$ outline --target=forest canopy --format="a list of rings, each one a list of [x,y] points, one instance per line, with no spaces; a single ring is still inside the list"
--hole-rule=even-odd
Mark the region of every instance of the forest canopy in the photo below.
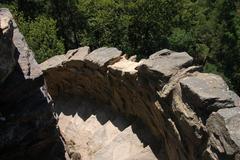
[[[14,15],[21,30],[25,36],[28,43],[35,53],[36,58],[39,63],[54,55],[63,53],[70,49],[76,48],[80,46],[89,46],[93,49],[104,46],[113,46],[118,48],[128,55],[132,55],[137,54],[139,58],[148,56],[153,53],[161,49],[168,48],[177,51],[185,51],[195,58],[195,64],[203,65],[205,72],[211,72],[222,75],[231,87],[239,94],[240,92],[240,4],[239,0],[16,0],[0,1],[0,7],[6,7],[10,9]]]

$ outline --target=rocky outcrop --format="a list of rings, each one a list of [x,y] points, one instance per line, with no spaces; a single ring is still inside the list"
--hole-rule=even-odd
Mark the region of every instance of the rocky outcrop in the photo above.
[[[230,91],[227,85],[221,77],[213,74],[201,73],[201,66],[192,66],[193,58],[184,52],[180,53],[165,49],[155,53],[148,58],[136,62],[136,55],[128,58],[118,49],[103,47],[91,52],[89,47],[83,47],[69,51],[64,55],[55,56],[44,62],[39,66],[35,60],[32,52],[29,48],[12,17],[8,9],[0,9],[0,139],[0,160],[29,159],[49,159],[58,160],[67,159],[78,160],[82,159],[101,160],[122,160],[143,159],[153,160],[157,159],[170,160],[240,160],[240,98],[234,92]]]
[[[207,150],[211,150],[212,154],[213,155],[211,155],[213,159],[217,159],[218,157],[222,157],[222,159],[236,159],[236,160],[240,159],[240,149],[239,151],[240,145],[240,129],[239,131],[240,125],[240,108],[238,107],[233,107],[235,108],[225,109],[221,109],[216,112],[215,112],[208,118],[207,123],[207,127],[210,133],[210,146]]]
[[[150,160],[163,159],[159,154],[161,147],[161,142],[156,139],[142,123],[137,117],[127,117],[119,113],[112,111],[108,106],[94,102],[94,100],[89,101],[89,99],[84,100],[76,96],[65,96],[55,100],[55,110],[59,117],[58,124],[62,134],[66,141],[68,148],[67,150],[70,156],[80,157],[85,160],[111,160],[130,159],[128,160],[137,159],[146,159]]]
[[[137,62],[132,57],[129,59],[125,56],[117,48],[101,48],[91,52],[88,46],[69,51],[66,55],[56,56],[42,63],[41,67],[44,73],[48,91],[53,97],[57,104],[59,99],[66,99],[66,97],[78,97],[79,100],[86,99],[97,101],[98,104],[106,105],[116,112],[120,112],[127,116],[135,116],[142,120],[150,129],[161,145],[158,149],[161,159],[178,160],[211,159],[209,160],[226,159],[239,159],[239,136],[240,128],[237,122],[239,118],[238,112],[240,105],[240,99],[235,93],[229,90],[226,84],[221,77],[211,74],[201,73],[201,67],[197,66],[192,66],[192,58],[186,52],[180,53],[175,52],[165,49],[153,54],[148,59],[144,59]],[[77,101],[74,106],[82,106]],[[135,155],[137,159],[142,159],[139,152],[139,157]],[[109,154],[108,158],[114,156]]]
[[[2,8],[1,10],[0,19],[0,59],[0,83],[2,83],[13,70],[16,63],[14,57],[14,51],[15,49],[12,42],[13,34],[13,22],[11,19],[11,14],[8,13],[10,12],[4,12]]]
[[[61,139],[58,129],[56,127],[56,120],[53,115],[52,108],[49,97],[44,86],[44,81],[41,69],[35,60],[33,54],[16,25],[10,13],[7,9],[0,9],[1,34],[0,37],[0,76],[1,80],[0,89],[0,160],[9,160],[22,159],[26,160],[47,159],[52,160],[65,159],[65,153],[64,144]]]

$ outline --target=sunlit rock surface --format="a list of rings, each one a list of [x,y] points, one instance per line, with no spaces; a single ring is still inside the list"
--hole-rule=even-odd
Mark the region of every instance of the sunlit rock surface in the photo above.
[[[53,160],[153,160],[239,160],[240,156],[240,99],[235,93],[231,91],[221,77],[213,74],[201,73],[201,66],[192,66],[193,58],[185,52],[176,52],[166,49],[157,52],[145,59],[137,61],[135,55],[129,58],[118,49],[113,47],[103,47],[92,51],[89,47],[82,47],[69,51],[63,55],[55,56],[38,65],[34,58],[34,54],[29,48],[13,19],[8,9],[0,9],[0,16],[0,63],[0,159],[7,160],[23,159],[30,160],[40,159]]]
[[[99,108],[105,105],[110,109],[117,113],[129,116],[137,117],[143,121],[143,126],[149,127],[149,130],[159,142],[158,155],[154,154],[155,158],[162,159],[179,160],[208,159],[221,159],[226,157],[237,160],[239,149],[238,145],[234,148],[234,152],[228,152],[222,148],[221,154],[213,148],[221,144],[221,139],[211,138],[215,131],[213,126],[212,129],[208,127],[212,121],[208,120],[219,110],[224,109],[231,114],[230,109],[235,108],[239,108],[239,97],[233,92],[228,89],[228,87],[221,77],[211,74],[201,73],[201,67],[197,66],[191,66],[193,59],[186,52],[179,53],[165,49],[155,53],[148,58],[138,61],[126,58],[117,48],[100,48],[90,52],[88,47],[83,47],[69,52],[65,55],[61,55],[50,59],[41,64],[48,88],[48,92],[52,95],[57,105],[58,99],[66,99],[65,95],[69,95],[82,99],[86,99],[90,102],[94,100],[100,105]],[[222,132],[229,134],[233,132],[231,141],[226,141],[229,145],[238,144],[239,126],[235,125],[237,128],[230,127]],[[112,147],[104,150],[104,154],[112,158],[115,154],[111,151]],[[73,59],[70,55],[72,53],[78,53],[79,59]],[[60,119],[59,123],[66,123],[63,114],[60,114]],[[79,149],[79,154],[85,155],[89,151]],[[94,154],[93,158],[100,159],[104,155]],[[48,66],[49,62],[59,64],[54,66]],[[74,144],[79,144],[81,140],[75,140]],[[68,140],[69,134],[65,134],[64,136]],[[120,155],[114,159],[122,159]],[[123,159],[131,159],[129,154],[128,158],[124,157]],[[213,123],[217,125],[218,121]],[[93,136],[89,134],[90,139]],[[90,148],[88,145],[84,148]],[[94,126],[92,123],[89,127]],[[122,150],[125,148],[123,144]],[[65,108],[69,107],[66,104]],[[139,159],[142,159],[140,155]]]

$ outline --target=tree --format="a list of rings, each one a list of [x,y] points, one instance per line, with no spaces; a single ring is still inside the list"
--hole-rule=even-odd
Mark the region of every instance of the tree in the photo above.
[[[51,18],[48,18],[44,16],[39,16],[33,20],[25,22],[24,21],[20,23],[21,27],[20,28],[23,32],[28,43],[31,49],[33,49],[34,53],[35,53],[35,57],[39,63],[40,63],[49,58],[55,55],[64,53],[64,46],[62,40],[57,38],[57,36],[56,21]]]

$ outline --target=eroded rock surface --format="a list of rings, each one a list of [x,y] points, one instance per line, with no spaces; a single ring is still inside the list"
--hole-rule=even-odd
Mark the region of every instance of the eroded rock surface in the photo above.
[[[62,134],[66,141],[67,142],[69,155],[77,154],[81,156],[82,159],[87,160],[124,160],[128,159],[131,160],[135,159],[139,160],[142,159],[155,160],[159,158],[159,153],[161,149],[161,142],[154,137],[145,125],[140,122],[140,120],[134,117],[127,117],[113,111],[108,107],[94,102],[94,100],[84,99],[69,95],[64,95],[55,100],[55,110],[59,116],[58,124]]]
[[[214,127],[208,127],[220,123],[210,120],[223,109],[239,108],[239,97],[233,92],[229,90],[226,84],[221,77],[211,74],[200,73],[202,67],[196,66],[191,66],[193,59],[186,52],[180,53],[175,52],[165,49],[151,55],[148,59],[144,59],[137,62],[132,58],[128,59],[120,53],[123,53],[115,48],[101,48],[94,51],[90,52],[88,47],[84,47],[68,52],[68,54],[50,59],[41,64],[48,88],[49,93],[56,99],[64,99],[65,95],[69,95],[85,99],[93,99],[100,104],[105,105],[117,112],[122,113],[128,116],[135,116],[142,120],[144,124],[148,126],[155,137],[161,142],[161,147],[157,148],[159,155],[155,158],[172,160],[219,159],[230,158],[238,160],[238,155],[239,147],[231,144],[235,143],[238,144],[238,138],[240,129],[237,123],[225,125],[225,122],[218,133]],[[141,156],[149,153],[148,151],[142,151],[138,154],[132,155],[125,159],[143,159]],[[106,157],[112,157],[112,147],[110,147],[95,159],[107,158],[102,155],[110,154]],[[224,134],[229,134],[230,140],[224,141],[220,137]],[[230,153],[224,149],[224,146],[233,146],[234,150]],[[78,52],[81,58],[76,60],[70,55]],[[47,66],[50,61],[56,61],[58,65]],[[215,148],[221,145],[223,149],[218,152]],[[229,112],[230,116],[236,117],[233,112]],[[120,155],[114,159],[122,159]],[[84,155],[85,151],[78,150]],[[234,130],[228,126],[235,126]],[[240,117],[237,113],[236,118]],[[72,134],[64,135],[67,137]],[[222,145],[221,143],[226,143],[226,145]],[[216,134],[220,136],[212,136]],[[88,127],[94,126],[93,124]]]
[[[70,51],[63,55],[55,56],[44,62],[39,66],[35,60],[32,52],[28,47],[22,35],[19,31],[8,9],[0,9],[0,16],[0,101],[0,159],[6,160],[21,159],[59,159],[78,160],[82,159],[97,160],[153,160],[157,159],[170,160],[240,160],[240,99],[235,93],[231,91],[221,77],[211,74],[201,73],[201,67],[192,65],[193,58],[184,52],[179,53],[165,49],[155,53],[147,59],[143,59],[138,62],[134,56],[128,59],[116,48],[105,47],[92,51],[87,47],[81,47]],[[58,123],[53,115],[53,111],[58,117]],[[43,74],[48,87],[44,86]],[[56,127],[56,123],[59,127],[61,135]],[[53,97],[53,102],[49,94]]]
[[[207,121],[207,127],[211,134],[210,135],[210,139],[211,147],[209,150],[211,149],[214,154],[211,155],[216,159],[220,156],[219,155],[225,159],[239,159],[240,157],[240,130],[239,132],[240,124],[240,108],[238,107],[234,107],[236,108],[231,108],[221,109],[211,115],[210,117]]]
[[[15,48],[12,42],[13,34],[13,23],[11,14],[5,9],[1,9],[0,12],[0,58],[0,83],[2,83],[13,70],[15,66],[16,63],[14,58],[14,54]]]
[[[35,60],[32,52],[29,48],[22,35],[19,31],[10,13],[7,9],[0,9],[1,34],[0,47],[0,64],[1,70],[0,99],[0,160],[14,160],[18,159],[23,160],[40,160],[44,159],[49,160],[56,160],[65,159],[65,153],[64,144],[56,127],[56,120],[53,115],[52,106],[50,103],[50,98],[48,95],[44,86],[44,81],[40,67]],[[2,72],[4,76],[2,78]]]
[[[232,91],[230,91],[227,85],[221,77],[213,74],[201,73],[197,73],[197,74],[184,78],[180,81],[180,83],[184,97],[185,103],[187,103],[199,113],[202,112],[202,114],[208,114],[207,116],[214,111],[217,111],[222,108],[225,108],[240,107],[240,98]]]

